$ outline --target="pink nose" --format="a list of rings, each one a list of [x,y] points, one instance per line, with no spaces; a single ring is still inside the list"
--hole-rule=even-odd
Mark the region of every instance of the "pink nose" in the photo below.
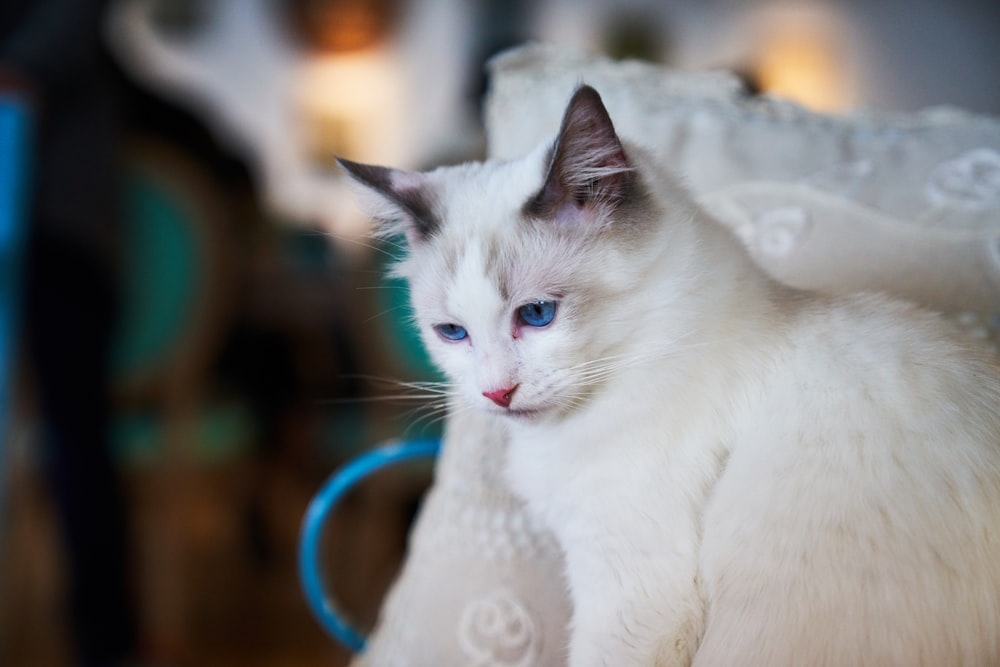
[[[499,406],[505,408],[509,407],[513,395],[516,390],[518,385],[508,388],[502,388],[490,391],[484,391],[483,395],[491,400]]]

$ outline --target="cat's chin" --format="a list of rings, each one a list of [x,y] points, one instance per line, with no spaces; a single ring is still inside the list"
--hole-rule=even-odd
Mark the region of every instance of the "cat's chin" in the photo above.
[[[521,421],[533,421],[538,419],[549,412],[548,410],[539,408],[486,408],[485,411],[493,415]]]
[[[544,414],[545,410],[533,409],[506,409],[503,414],[515,419],[526,420],[532,420],[537,418]]]

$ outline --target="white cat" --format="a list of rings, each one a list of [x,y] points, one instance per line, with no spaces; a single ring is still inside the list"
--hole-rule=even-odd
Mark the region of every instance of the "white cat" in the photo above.
[[[960,340],[945,322],[918,309],[877,296],[830,298],[779,287],[754,266],[740,245],[634,146],[621,144],[597,92],[584,86],[570,100],[557,141],[516,162],[461,165],[422,174],[342,162],[369,195],[385,233],[405,232],[410,253],[397,270],[410,281],[417,323],[432,356],[453,382],[459,404],[507,416],[511,438],[507,474],[513,488],[551,529],[564,549],[574,610],[568,659],[573,666],[1000,665],[1000,372],[988,354]]]

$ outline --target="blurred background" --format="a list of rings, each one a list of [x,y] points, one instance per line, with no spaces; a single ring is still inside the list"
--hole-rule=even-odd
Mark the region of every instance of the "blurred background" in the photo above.
[[[489,83],[483,65],[494,53],[532,40],[623,58],[641,58],[684,70],[730,69],[744,79],[749,93],[781,95],[823,112],[905,111],[944,104],[986,114],[1000,114],[1000,3],[983,0],[670,0],[118,0],[5,0],[0,12],[0,102],[22,109],[26,126],[0,122],[0,261],[4,279],[0,311],[0,665],[341,665],[349,658],[309,615],[296,579],[295,556],[300,522],[308,501],[331,471],[360,452],[393,438],[437,435],[442,415],[434,399],[402,383],[436,378],[406,323],[406,292],[384,275],[395,249],[367,240],[368,223],[346,193],[332,156],[417,169],[482,157],[481,104]],[[406,533],[431,475],[427,465],[381,473],[351,495],[330,522],[325,564],[331,587],[361,628],[370,627],[404,552]]]

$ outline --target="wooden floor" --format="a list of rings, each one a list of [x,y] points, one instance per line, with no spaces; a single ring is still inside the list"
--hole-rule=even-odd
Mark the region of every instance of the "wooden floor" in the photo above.
[[[306,606],[297,578],[296,557],[299,526],[306,506],[327,471],[303,471],[300,466],[277,462],[261,468],[243,459],[209,466],[138,466],[127,471],[143,647],[140,664],[168,667],[208,666],[273,667],[321,665],[331,667],[347,664],[350,655],[322,632]],[[73,664],[61,612],[63,585],[61,551],[46,491],[30,458],[14,456],[11,467],[0,542],[0,666],[62,667]],[[349,498],[330,520],[324,566],[343,606],[351,610],[361,628],[373,623],[381,598],[397,570],[413,509],[427,482],[427,471],[380,474]],[[258,539],[254,540],[248,509],[255,496],[259,501]]]

